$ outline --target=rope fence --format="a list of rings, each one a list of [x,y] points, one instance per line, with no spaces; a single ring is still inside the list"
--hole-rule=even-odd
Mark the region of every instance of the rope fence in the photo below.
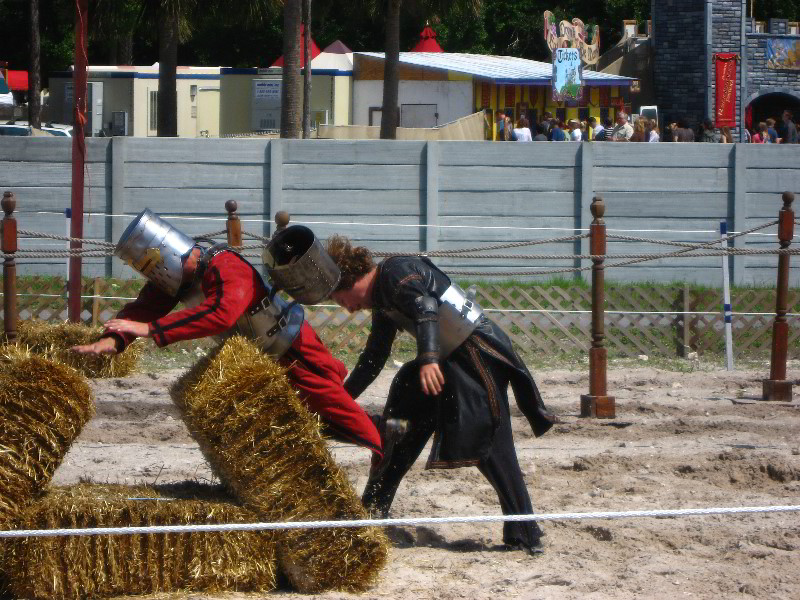
[[[0,530],[0,538],[119,535],[244,531],[289,530],[336,528],[379,527],[437,525],[468,523],[476,524],[506,522],[590,520],[589,519],[671,518],[695,516],[776,513],[800,512],[800,505],[781,505],[777,506],[700,508],[684,509],[619,511],[576,513],[550,513],[513,515],[397,518],[346,520],[213,524],[117,527],[62,528],[39,530]]]
[[[743,231],[727,233],[710,241],[696,243],[630,235],[635,231],[608,232],[603,217],[606,205],[597,196],[589,207],[594,218],[589,229],[560,229],[573,234],[553,237],[455,249],[412,253],[404,252],[374,252],[375,257],[408,256],[477,260],[526,261],[573,261],[573,266],[533,267],[489,273],[483,270],[444,269],[452,275],[487,277],[540,276],[592,271],[592,323],[590,357],[590,393],[582,398],[581,416],[614,417],[614,400],[606,393],[605,302],[604,274],[607,269],[620,268],[646,262],[675,258],[688,259],[739,256],[778,256],[778,296],[773,337],[770,383],[765,383],[764,398],[775,398],[771,390],[780,388],[782,396],[791,398],[790,385],[785,376],[788,338],[788,318],[797,315],[789,314],[787,305],[789,264],[790,256],[800,254],[800,248],[790,248],[795,220],[791,206],[794,195],[786,191],[778,218]],[[113,256],[115,244],[105,241],[54,235],[23,229],[17,231],[16,221],[12,216],[17,203],[12,194],[6,191],[3,198],[3,238],[2,255],[4,266],[4,315],[16,315],[16,260],[74,258],[101,258]],[[242,222],[267,223],[262,219],[242,219],[237,213],[237,203],[232,199],[224,202],[228,217],[188,217],[165,215],[166,218],[194,220],[226,221],[225,229],[204,234],[196,238],[213,239],[224,234],[228,243],[248,258],[257,258],[270,241],[271,237],[242,230]],[[589,241],[589,253],[543,253],[535,254],[497,253],[502,250],[575,242]],[[728,245],[741,236],[758,235],[776,225],[780,248],[744,248]],[[20,249],[16,246],[18,235],[94,246],[94,248],[72,248],[60,250]],[[638,243],[668,246],[676,250],[652,253],[607,252],[608,241],[615,243]],[[612,315],[637,314],[663,314],[686,315],[718,314],[707,311],[692,311],[685,303],[683,311],[656,312],[612,311]],[[79,307],[82,295],[79,285],[70,290],[70,306]],[[4,320],[5,337],[13,339],[16,327],[13,318]],[[275,217],[279,229],[288,225],[290,215],[281,211]],[[533,307],[524,312],[545,314],[549,319],[552,312],[532,301]],[[97,285],[91,299],[123,299],[116,296],[100,294]],[[555,324],[582,349],[587,349],[560,323]],[[304,224],[354,224],[358,222],[298,221]],[[518,228],[497,225],[496,229],[553,230],[558,228]],[[373,227],[412,226],[387,223],[359,224]],[[726,299],[724,308],[726,319],[734,315]],[[743,311],[737,314],[764,315],[756,311]],[[70,318],[79,319],[81,315],[74,316],[70,307]],[[355,330],[347,335],[349,340],[356,334]],[[491,229],[495,226],[468,226]],[[508,312],[496,307],[492,312]],[[257,242],[245,245],[243,239]],[[448,225],[430,225],[438,227],[452,227]],[[592,264],[581,265],[581,260]]]

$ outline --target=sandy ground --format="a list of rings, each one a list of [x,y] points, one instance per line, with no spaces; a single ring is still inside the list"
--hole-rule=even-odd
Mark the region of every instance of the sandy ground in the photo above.
[[[586,372],[555,370],[535,374],[547,404],[563,421],[544,437],[536,440],[512,400],[513,427],[518,453],[537,512],[576,512],[800,504],[800,410],[768,403],[741,404],[734,401],[760,396],[760,380],[769,368],[729,373],[722,371],[669,372],[650,367],[617,368],[609,373],[609,390],[618,399],[616,421],[578,419],[579,395],[589,390]],[[378,585],[361,598],[581,598],[713,598],[746,596],[758,598],[800,598],[800,513],[555,522],[544,523],[545,554],[535,557],[502,548],[500,523],[392,529],[393,550]],[[163,483],[187,479],[212,480],[213,476],[169,399],[166,388],[182,371],[173,370],[93,382],[98,409],[55,476],[57,485],[82,481]],[[499,514],[496,494],[475,469],[424,471],[425,452],[400,487],[393,509],[396,517]],[[360,494],[365,482],[369,456],[363,449],[331,443],[332,451]],[[394,372],[389,367],[359,400],[370,411],[380,410]],[[305,598],[289,591],[278,591],[269,598]],[[357,597],[331,592],[318,597],[327,599]],[[205,599],[210,596],[192,594],[169,597]],[[253,598],[239,593],[224,598]]]

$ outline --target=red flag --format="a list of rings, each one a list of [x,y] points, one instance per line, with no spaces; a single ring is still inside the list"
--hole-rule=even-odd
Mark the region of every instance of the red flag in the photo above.
[[[736,127],[736,76],[738,55],[734,53],[715,53],[714,57],[716,70],[716,86],[715,127],[727,126]]]

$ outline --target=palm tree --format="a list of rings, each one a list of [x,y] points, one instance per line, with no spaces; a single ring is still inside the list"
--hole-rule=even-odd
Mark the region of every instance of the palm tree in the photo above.
[[[311,87],[311,4],[311,0],[303,0],[304,48],[303,64],[304,66],[303,89],[303,112],[302,116],[303,132],[303,138],[306,139],[310,137],[311,120],[310,109]]]
[[[133,65],[133,34],[143,11],[143,0],[95,0],[90,5],[90,16],[92,20],[90,34],[92,41],[97,40],[104,46],[107,53],[106,64],[113,65]]]
[[[159,85],[157,111],[157,136],[162,137],[177,137],[177,53],[180,36],[181,10],[182,6],[191,2],[176,0],[161,0],[158,12],[158,44],[159,66]]]
[[[284,62],[282,72],[281,107],[281,138],[299,138],[302,132],[301,125],[302,110],[300,102],[302,92],[301,63],[299,43],[302,15],[302,0],[285,0],[284,8],[283,52]]]
[[[41,70],[40,66],[41,52],[39,20],[39,0],[30,0],[30,14],[29,71],[28,108],[28,121],[30,126],[37,128],[41,128],[41,98],[40,94],[41,86]]]
[[[384,78],[380,139],[395,139],[397,127],[399,123],[398,105],[399,89],[399,82],[398,78],[399,62],[400,12],[402,0],[386,0],[386,16]]]
[[[403,0],[386,0],[385,21],[385,52],[383,97],[380,139],[395,139],[399,120],[398,104],[399,94],[399,59],[400,13]],[[407,3],[411,12],[420,15],[424,14],[443,13],[456,5],[471,10],[476,13],[480,10],[483,0],[408,0]]]

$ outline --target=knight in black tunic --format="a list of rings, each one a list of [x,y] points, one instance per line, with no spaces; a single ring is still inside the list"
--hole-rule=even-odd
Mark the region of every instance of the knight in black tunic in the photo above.
[[[389,357],[392,344],[399,329],[407,330],[417,339],[417,358],[401,367],[391,385],[382,419],[407,419],[411,429],[395,445],[384,466],[372,471],[363,495],[363,503],[375,513],[386,517],[400,482],[420,454],[431,435],[435,436],[426,468],[452,468],[475,465],[497,491],[503,514],[533,514],[532,506],[515,451],[512,436],[507,391],[510,383],[518,404],[537,437],[547,432],[556,420],[545,407],[534,380],[504,332],[427,258],[393,257],[375,265],[367,248],[353,247],[345,237],[334,236],[328,240],[328,251],[343,273],[332,299],[350,311],[372,308],[372,329],[363,352],[344,386],[355,399],[376,379]],[[535,521],[505,522],[503,541],[509,545],[539,552],[541,531]]]

